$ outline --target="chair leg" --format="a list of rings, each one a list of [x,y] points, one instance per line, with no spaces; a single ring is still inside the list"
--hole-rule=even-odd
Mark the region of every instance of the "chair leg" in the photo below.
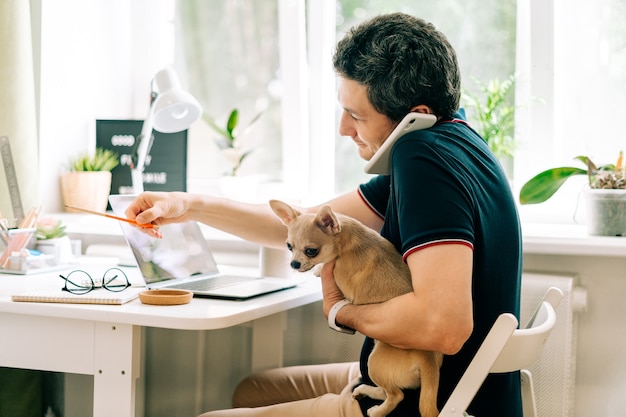
[[[521,377],[521,388],[522,396],[523,416],[526,417],[536,417],[537,413],[536,408],[535,396],[533,387],[532,378],[530,371],[524,369],[520,371]]]

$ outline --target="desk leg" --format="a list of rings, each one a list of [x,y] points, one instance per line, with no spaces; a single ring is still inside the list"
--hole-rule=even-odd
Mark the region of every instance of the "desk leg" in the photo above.
[[[135,417],[135,410],[136,380],[139,375],[140,363],[141,327],[126,324],[106,323],[97,322],[95,326],[94,396],[93,417]]]
[[[271,368],[279,367],[283,365],[284,333],[287,321],[287,312],[281,312],[276,314],[258,319],[252,322],[252,355],[251,364],[253,372]]]

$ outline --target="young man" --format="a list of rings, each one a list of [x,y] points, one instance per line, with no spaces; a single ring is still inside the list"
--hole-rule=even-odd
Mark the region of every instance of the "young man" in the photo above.
[[[370,399],[352,400],[349,388],[344,389],[352,376],[360,374],[364,383],[370,383],[366,363],[375,339],[400,347],[444,352],[438,404],[443,405],[498,315],[505,311],[519,315],[521,264],[521,237],[517,210],[505,174],[482,138],[465,123],[459,110],[460,76],[455,52],[445,37],[429,23],[401,13],[378,16],[352,29],[338,44],[333,63],[338,77],[338,98],[343,109],[339,132],[355,141],[360,157],[368,161],[403,117],[410,112],[434,114],[438,120],[434,127],[404,135],[393,147],[390,175],[378,176],[352,192],[328,201],[333,210],[356,218],[391,241],[402,254],[411,271],[414,291],[378,305],[345,305],[336,313],[336,323],[366,335],[358,369],[352,364],[286,368],[252,375],[238,387],[234,400],[235,409],[210,413],[206,416],[362,416],[376,402]],[[267,246],[283,247],[287,231],[267,205],[244,204],[215,197],[175,193],[144,193],[128,208],[127,215],[141,223],[162,224],[193,219]],[[490,376],[467,412],[482,417],[521,417],[519,373]],[[331,264],[325,265],[322,274],[325,316],[344,297],[334,283]],[[418,391],[407,391],[405,399],[390,416],[418,416]]]

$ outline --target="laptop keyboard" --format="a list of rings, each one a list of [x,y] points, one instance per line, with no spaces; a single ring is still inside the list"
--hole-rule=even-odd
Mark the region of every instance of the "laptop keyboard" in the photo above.
[[[204,280],[200,280],[191,282],[178,284],[174,286],[179,289],[183,289],[193,291],[208,291],[222,288],[244,282],[259,279],[254,277],[236,276],[224,276],[220,277],[217,277]]]

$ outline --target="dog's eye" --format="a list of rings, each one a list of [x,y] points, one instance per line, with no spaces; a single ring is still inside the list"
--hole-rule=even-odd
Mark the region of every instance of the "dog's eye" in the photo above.
[[[312,258],[318,255],[319,251],[319,249],[315,248],[306,248],[305,251],[305,255],[310,258]]]
[[[286,243],[287,247],[289,251],[293,251],[293,248],[291,244],[290,243]]]

